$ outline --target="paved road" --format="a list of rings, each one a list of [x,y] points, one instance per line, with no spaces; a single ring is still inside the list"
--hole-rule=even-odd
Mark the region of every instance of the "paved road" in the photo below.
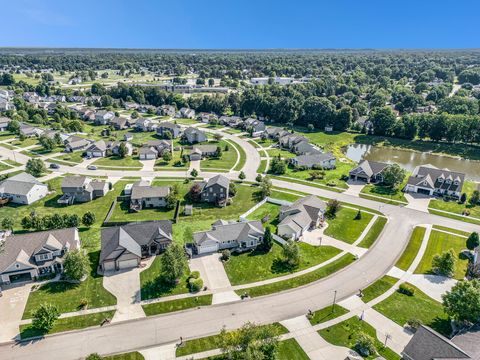
[[[228,328],[238,328],[247,321],[262,323],[269,323],[293,318],[306,313],[309,309],[316,310],[331,304],[335,290],[339,300],[350,296],[385,274],[396,261],[404,249],[414,226],[419,224],[434,223],[467,231],[479,230],[478,226],[410,209],[384,204],[344,194],[339,194],[298,184],[274,180],[274,185],[287,189],[300,191],[337,199],[354,204],[380,210],[388,216],[389,221],[378,241],[364,256],[348,267],[329,277],[303,287],[264,297],[187,311],[114,324],[78,332],[55,335],[40,341],[17,344],[0,344],[0,359],[21,359],[52,360],[79,359],[92,352],[103,354],[129,351],[141,348],[178,341],[180,335],[185,339],[217,333],[224,324]],[[244,172],[251,177],[259,161],[258,152],[252,161],[248,160]],[[233,140],[239,142],[249,157],[253,147],[244,140],[239,138]],[[118,172],[127,176],[128,172],[107,171],[109,176],[115,176]],[[155,172],[151,176],[174,176],[163,173]],[[68,172],[76,172],[85,170],[68,167]],[[141,176],[148,176],[142,172]],[[103,172],[97,171],[99,175]]]

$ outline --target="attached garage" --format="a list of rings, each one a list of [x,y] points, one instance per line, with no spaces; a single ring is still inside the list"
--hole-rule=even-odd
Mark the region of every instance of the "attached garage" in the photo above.
[[[217,243],[213,241],[207,241],[209,242],[204,242],[200,245],[197,245],[197,250],[198,254],[202,254],[211,253],[218,251],[218,243]]]
[[[119,261],[118,264],[118,268],[119,270],[133,268],[138,266],[138,260],[136,259],[130,259],[128,260]]]
[[[9,276],[10,283],[15,283],[31,281],[32,279],[31,273],[30,272],[27,272],[23,273],[19,273],[13,274]]]
[[[431,190],[422,188],[417,188],[417,193],[427,195],[431,195]]]

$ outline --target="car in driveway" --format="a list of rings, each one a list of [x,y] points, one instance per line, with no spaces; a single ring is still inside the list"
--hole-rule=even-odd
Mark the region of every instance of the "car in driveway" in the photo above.
[[[90,165],[86,168],[89,170],[97,170],[97,167],[94,165]]]
[[[59,169],[60,167],[59,165],[55,163],[52,163],[48,166],[52,169]]]

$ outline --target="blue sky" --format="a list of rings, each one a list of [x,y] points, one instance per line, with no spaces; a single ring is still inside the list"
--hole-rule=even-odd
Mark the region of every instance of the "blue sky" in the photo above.
[[[480,1],[474,0],[311,0],[156,0],[117,1],[107,0],[82,0],[78,1],[58,0],[0,0],[0,9],[3,15],[0,36],[0,46],[94,47],[137,48],[465,48],[480,47],[480,29],[479,25]]]

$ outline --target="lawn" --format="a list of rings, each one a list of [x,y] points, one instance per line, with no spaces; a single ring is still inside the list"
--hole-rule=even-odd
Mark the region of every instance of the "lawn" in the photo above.
[[[397,262],[395,266],[405,271],[407,271],[410,266],[414,260],[419,250],[425,234],[426,230],[424,227],[415,227],[410,238],[407,246],[399,260]]]
[[[258,208],[253,212],[247,216],[247,220],[257,220],[262,221],[262,219],[268,219],[264,224],[263,222],[264,227],[270,226],[273,233],[276,233],[276,228],[278,224],[278,218],[280,211],[280,205],[275,204],[267,202]]]
[[[240,254],[232,254],[231,258],[223,264],[232,285],[246,284],[277,277],[294,272],[303,270],[323,262],[335,256],[341,252],[340,250],[331,246],[314,246],[305,243],[299,242],[299,246],[301,259],[299,267],[293,270],[287,268],[282,260],[282,247],[275,242],[274,245],[269,253],[265,253],[258,251],[249,252]]]
[[[128,353],[120,354],[109,356],[104,357],[101,359],[106,360],[145,360],[145,359],[142,354],[141,354],[138,352],[130,352]]]
[[[410,296],[402,294],[397,291],[389,297],[376,305],[373,308],[401,326],[405,325],[409,319],[418,319],[425,325],[430,327],[446,336],[450,336],[451,328],[448,316],[444,313],[442,304],[434,300],[422,292],[417,288],[409,284],[411,287],[415,288],[414,296]]]
[[[333,308],[333,304],[322,309],[318,310],[314,312],[312,317],[309,320],[312,326],[329,321],[345,314],[349,312],[348,310],[339,305],[335,305]]]
[[[174,123],[184,125],[190,125],[199,123],[199,121],[195,119],[183,118],[175,118],[174,121]]]
[[[368,184],[363,187],[361,194],[367,195],[371,195],[384,198],[388,200],[395,200],[390,202],[393,204],[398,204],[398,200],[399,201],[406,204],[408,202],[405,197],[403,192],[401,190],[404,186],[408,178],[406,175],[404,183],[395,188],[379,185]],[[372,198],[375,200],[377,198]]]
[[[387,219],[383,217],[378,217],[373,225],[365,237],[358,245],[359,247],[368,248],[377,240],[387,222]]]
[[[380,356],[381,356],[387,360],[399,360],[401,357],[389,348],[385,348],[382,343],[377,337],[375,328],[356,317],[353,317],[349,319],[322,330],[317,333],[332,345],[343,346],[354,350],[356,341],[358,334],[363,332],[371,336],[375,341],[375,347]],[[377,358],[377,353],[366,358],[364,358],[369,360]]]
[[[246,154],[242,147],[240,146],[236,143],[232,141],[230,141],[231,146],[232,145],[238,150],[239,154],[239,160],[235,167],[234,167],[233,171],[239,171],[244,167],[247,160]]]
[[[257,170],[257,173],[264,174],[267,170],[267,161],[268,160],[264,159],[262,160],[261,160],[260,164]]]
[[[6,170],[11,168],[11,166],[2,162],[0,162],[0,171]]]
[[[352,244],[357,240],[373,217],[370,213],[362,212],[361,219],[355,221],[354,219],[357,214],[358,210],[342,207],[341,207],[334,219],[327,219],[328,225],[324,232],[325,235],[330,236],[336,239]]]
[[[338,183],[337,182],[335,186],[329,186],[325,184],[320,183],[318,180],[314,181],[297,179],[292,177],[278,176],[269,174],[269,176],[273,179],[277,179],[286,182],[291,183],[295,183],[306,186],[314,187],[335,192],[343,192],[344,190],[345,189],[341,188],[339,187],[342,186],[343,182]],[[345,188],[346,190],[347,185],[345,183]]]
[[[337,160],[336,167],[335,169],[328,170],[324,170],[325,174],[322,179],[318,179],[312,180],[311,175],[312,170],[298,170],[289,166],[287,168],[286,173],[282,176],[296,178],[296,179],[308,181],[310,183],[318,184],[326,186],[330,183],[330,186],[335,186],[346,189],[349,188],[345,181],[340,178],[344,175],[347,175],[352,168],[352,164],[343,162]]]
[[[342,269],[349,265],[355,261],[355,257],[351,254],[347,254],[325,266],[306,274],[302,275],[286,280],[280,281],[270,284],[235,291],[238,295],[247,294],[251,297],[255,297],[262,296],[302,286],[321,279],[330,275],[341,269]]]
[[[282,159],[288,159],[296,157],[296,154],[293,153],[287,150],[277,148],[274,148],[266,150],[270,158],[277,157],[280,155]]]
[[[443,231],[452,233],[457,234],[461,236],[467,237],[471,234],[468,232],[463,231],[455,229],[454,229],[439,225],[433,225],[433,229],[435,229]]]
[[[82,152],[80,151],[76,151],[78,152],[66,153],[65,153],[59,156],[54,157],[52,160],[61,160],[75,163],[79,163],[83,162]]]
[[[171,160],[169,162],[165,162],[162,158],[160,158],[155,162],[155,166],[154,170],[186,170],[190,167],[188,162],[184,163],[182,160],[181,156],[182,152],[180,151],[173,151],[173,155]],[[174,165],[180,161],[181,162],[181,166]]]
[[[13,167],[17,167],[23,165],[13,160],[9,159],[3,159],[2,162]]]
[[[114,156],[100,158],[93,163],[94,165],[104,167],[110,167],[123,168],[121,167],[130,168],[141,169],[143,165],[138,159],[138,157],[127,156],[123,158],[114,155]]]
[[[256,141],[252,140],[248,140],[248,143],[254,147],[254,148],[259,149],[260,147],[260,146]]]
[[[29,146],[38,144],[38,138],[36,137],[27,137],[22,141],[18,139],[13,140],[15,141],[10,142],[10,144],[21,148],[24,148]]]
[[[228,171],[233,168],[238,158],[237,153],[233,145],[222,140],[214,145],[219,145],[222,150],[222,156],[219,158],[211,157],[213,158],[207,158],[201,161],[200,165],[202,170],[207,171],[212,169],[216,169]],[[228,143],[228,151],[225,151],[225,147]]]
[[[293,193],[283,192],[286,190],[280,189],[275,190],[275,187],[271,192],[271,193],[270,197],[276,199],[283,200],[291,202],[294,202],[300,198],[307,195]]]
[[[202,295],[204,296],[189,297],[181,299],[142,305],[144,311],[147,316],[149,316],[172,312],[179,311],[191,308],[211,305],[212,301],[212,295]]]
[[[277,360],[293,360],[291,359],[300,360],[308,360],[310,359],[295,339],[291,338],[280,342],[279,344],[277,356]]]
[[[61,332],[75,330],[83,329],[89,327],[95,326],[99,326],[104,319],[112,319],[114,315],[115,311],[107,311],[105,312],[95,313],[91,314],[75,316],[58,319],[55,323],[52,329],[46,333],[42,330],[37,329],[31,324],[20,325],[20,336],[22,340],[28,338]]]
[[[390,289],[399,279],[386,275],[380,279],[376,281],[370,285],[366,288],[362,290],[363,296],[362,298],[363,302],[367,303],[381,295]]]
[[[468,259],[461,256],[461,252],[466,249],[466,238],[460,236],[449,234],[436,230],[432,230],[425,253],[420,263],[415,271],[418,274],[428,274],[433,273],[432,266],[432,261],[434,256],[442,253],[451,249],[453,249],[457,260],[455,272],[453,278],[460,280],[465,277],[468,265]]]

